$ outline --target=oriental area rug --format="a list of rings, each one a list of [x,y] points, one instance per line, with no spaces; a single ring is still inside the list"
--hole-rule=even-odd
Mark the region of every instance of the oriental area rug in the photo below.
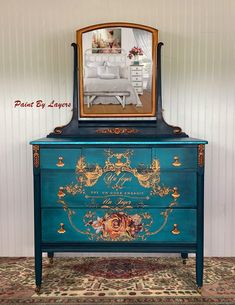
[[[147,305],[183,305],[188,304],[192,305],[211,304],[235,305],[235,258],[205,258],[204,271],[204,286],[201,294],[196,290],[195,275],[195,258],[189,258],[186,264],[182,264],[182,259],[174,257],[116,257],[83,257],[75,258],[68,257],[64,258],[55,258],[53,264],[49,263],[47,259],[43,259],[43,281],[40,296],[34,292],[34,258],[0,258],[0,304],[67,304],[89,305],[93,304],[102,305],[110,304]]]

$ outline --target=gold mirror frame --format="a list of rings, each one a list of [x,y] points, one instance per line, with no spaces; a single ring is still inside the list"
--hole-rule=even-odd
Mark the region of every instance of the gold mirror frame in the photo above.
[[[78,52],[78,56],[79,64],[78,62],[79,76],[79,88],[80,114],[80,118],[102,118],[115,117],[119,118],[126,117],[156,117],[156,85],[155,87],[156,79],[156,53],[158,42],[158,30],[154,28],[144,25],[132,23],[118,22],[108,23],[98,24],[86,27],[81,29],[76,32],[77,38]],[[121,114],[99,114],[101,113],[94,114],[90,114],[84,113],[84,95],[83,72],[83,57],[82,34],[95,30],[105,28],[109,28],[109,27],[113,28],[114,27],[121,27],[141,29],[152,33],[152,100],[151,98],[152,105],[151,109],[153,110],[149,113],[139,114],[127,114],[129,113]]]

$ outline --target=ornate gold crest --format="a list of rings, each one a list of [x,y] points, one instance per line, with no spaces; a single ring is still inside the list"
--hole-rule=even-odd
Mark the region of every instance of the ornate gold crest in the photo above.
[[[123,134],[134,134],[139,133],[139,130],[134,128],[123,128],[117,127],[119,128],[112,128],[98,129],[97,128],[96,133],[105,134],[112,134],[116,135]]]
[[[110,150],[105,150],[107,157],[104,168],[97,164],[91,167],[90,168],[86,162],[85,157],[81,157],[78,161],[76,167],[77,180],[81,187],[76,189],[82,192],[83,187],[90,187],[96,184],[99,179],[104,173],[111,172],[115,173],[117,176],[124,172],[132,174],[133,176],[137,178],[140,185],[146,188],[152,188],[154,193],[158,193],[161,194],[162,192],[158,185],[160,181],[160,165],[158,160],[154,159],[150,167],[131,168],[130,156],[134,153],[131,149],[123,153],[115,153]],[[167,188],[164,188],[165,193]]]

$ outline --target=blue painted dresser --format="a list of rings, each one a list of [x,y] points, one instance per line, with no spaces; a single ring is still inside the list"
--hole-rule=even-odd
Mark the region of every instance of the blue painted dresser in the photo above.
[[[73,252],[77,251],[108,252],[155,252],[180,253],[183,259],[187,258],[188,253],[196,253],[196,282],[199,289],[203,284],[203,208],[204,186],[204,149],[206,141],[189,138],[154,139],[149,138],[89,139],[45,138],[31,142],[33,149],[34,180],[35,224],[35,254],[36,286],[39,292],[42,278],[42,252],[47,252],[51,259],[54,252]]]

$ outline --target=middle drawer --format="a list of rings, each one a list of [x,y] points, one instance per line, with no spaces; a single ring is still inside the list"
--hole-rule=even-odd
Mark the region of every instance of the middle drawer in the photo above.
[[[121,209],[135,207],[166,207],[173,204],[174,207],[196,207],[197,195],[196,189],[197,181],[197,173],[193,171],[163,171],[158,175],[151,176],[144,172],[140,175],[134,172],[125,172],[115,176],[112,172],[101,173],[98,169],[87,176],[80,173],[69,170],[42,170],[41,175],[41,202],[43,207],[56,207],[63,201],[71,207],[100,207],[105,208],[117,207]]]

